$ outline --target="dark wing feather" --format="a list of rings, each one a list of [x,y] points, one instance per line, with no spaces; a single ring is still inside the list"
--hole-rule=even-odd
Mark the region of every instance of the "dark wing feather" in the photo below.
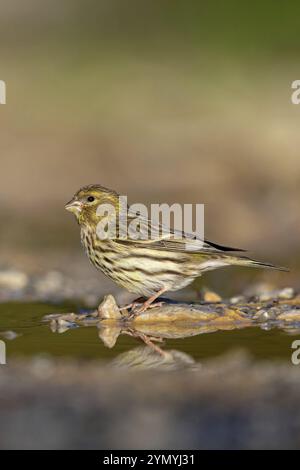
[[[207,240],[205,240],[205,243],[214,248],[217,250],[225,252],[231,251],[234,252],[245,252],[248,250],[243,249],[230,247],[226,246],[223,246]]]
[[[245,251],[245,250],[223,246],[206,240],[201,240],[194,235],[185,233],[185,232],[173,230],[160,224],[153,224],[153,222],[144,217],[129,213],[127,216],[127,220],[128,230],[125,238],[120,236],[119,224],[119,220],[117,220],[117,242],[123,244],[139,247],[147,247],[158,250],[162,249],[170,251],[203,253],[214,254],[235,251]],[[135,239],[130,230],[131,221],[135,223],[138,221],[139,233],[143,234],[144,238]]]

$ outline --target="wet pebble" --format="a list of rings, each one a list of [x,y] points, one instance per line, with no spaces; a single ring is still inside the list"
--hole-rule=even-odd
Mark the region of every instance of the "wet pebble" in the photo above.
[[[205,302],[216,303],[221,302],[222,300],[222,298],[217,293],[207,289],[203,292],[203,299]]]
[[[279,292],[278,297],[281,299],[291,299],[295,296],[295,292],[293,288],[289,287],[283,289]]]
[[[271,301],[275,301],[279,299],[291,299],[295,296],[295,292],[293,288],[289,287],[279,290],[274,290],[262,293],[258,296],[258,300],[262,302]]]
[[[75,322],[69,321],[62,318],[60,318],[56,320],[52,320],[50,323],[50,327],[52,332],[63,333],[71,329],[77,328],[78,326],[79,325]]]
[[[239,295],[241,296],[235,296],[230,298],[230,304],[236,304],[240,303],[245,302],[246,299],[245,296]]]
[[[246,315],[252,315],[253,311],[253,308],[245,306],[243,306],[239,308],[239,311]]]
[[[253,318],[256,320],[264,322],[269,319],[269,316],[268,311],[264,310],[265,309],[262,309],[258,310],[256,314],[255,314]]]
[[[106,295],[101,303],[98,308],[99,317],[102,319],[112,319],[116,320],[122,318],[119,308],[114,297],[110,294]]]
[[[265,292],[257,296],[258,301],[263,302],[268,302],[266,301],[274,300],[274,298],[277,298],[277,291],[271,291],[269,292]]]
[[[280,313],[277,318],[280,320],[283,320],[291,322],[299,322],[300,320],[300,313],[299,309],[297,309],[291,308],[290,310]]]
[[[264,322],[268,320],[274,320],[277,318],[280,313],[280,311],[275,307],[271,308],[267,309],[269,310],[263,309],[261,309],[257,311],[253,318],[256,320],[260,321],[259,322],[263,321]]]

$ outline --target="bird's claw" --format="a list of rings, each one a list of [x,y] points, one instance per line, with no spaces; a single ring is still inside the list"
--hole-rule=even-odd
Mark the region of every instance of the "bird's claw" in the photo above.
[[[132,307],[129,315],[127,318],[131,320],[140,314],[144,312],[149,309],[156,308],[160,308],[165,302],[162,301],[154,303],[148,304],[145,302],[141,305],[137,303],[136,304],[136,305]]]

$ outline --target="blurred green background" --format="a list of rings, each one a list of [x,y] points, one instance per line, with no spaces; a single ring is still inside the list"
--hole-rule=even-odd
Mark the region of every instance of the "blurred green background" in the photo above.
[[[291,82],[300,78],[299,59],[300,3],[272,1],[192,1],[52,0],[36,1],[1,0],[0,9],[0,78],[7,83],[7,104],[0,107],[1,183],[0,187],[1,233],[1,261],[31,271],[51,269],[77,269],[86,276],[96,275],[80,250],[78,227],[64,208],[65,203],[81,185],[99,183],[128,195],[129,202],[205,203],[206,236],[216,242],[247,248],[258,258],[289,266],[291,274],[236,270],[210,274],[207,282],[221,289],[227,283],[232,292],[242,288],[252,276],[281,285],[296,284],[300,267],[299,244],[300,213],[299,209],[300,187],[300,107],[291,103]]]

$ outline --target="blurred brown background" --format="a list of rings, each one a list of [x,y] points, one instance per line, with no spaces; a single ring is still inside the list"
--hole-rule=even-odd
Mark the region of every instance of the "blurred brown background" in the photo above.
[[[299,250],[300,144],[300,107],[291,103],[291,82],[300,78],[299,59],[300,5],[294,2],[283,10],[278,2],[254,0],[248,7],[238,2],[178,1],[62,0],[27,1],[3,0],[0,6],[0,78],[7,83],[7,104],[0,107],[1,184],[0,188],[1,232],[1,262],[31,271],[76,267],[83,275],[96,276],[80,250],[78,228],[74,220],[64,209],[64,204],[81,185],[99,183],[128,195],[129,202],[206,203],[206,236],[216,242],[247,248],[258,258],[290,266],[290,275],[246,270],[210,274],[211,282],[220,289],[226,282],[234,292],[254,276],[283,285],[297,284],[300,262]]]

